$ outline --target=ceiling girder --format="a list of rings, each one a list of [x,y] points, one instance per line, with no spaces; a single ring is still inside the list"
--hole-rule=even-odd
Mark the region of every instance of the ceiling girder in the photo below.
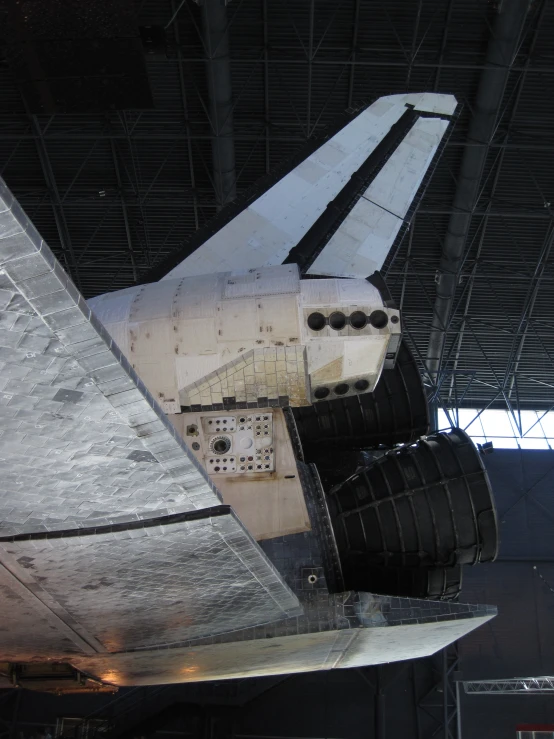
[[[439,374],[447,329],[474,210],[478,200],[482,177],[490,144],[500,116],[507,82],[518,48],[530,5],[529,0],[512,0],[501,4],[494,21],[488,46],[485,65],[479,83],[468,133],[468,141],[475,144],[464,149],[453,202],[454,211],[451,215],[442,248],[442,253],[437,278],[437,289],[432,326],[427,355],[427,370],[436,383]]]
[[[206,68],[210,121],[213,133],[212,146],[212,159],[214,187],[218,209],[236,198],[235,148],[233,134],[233,108],[229,45],[228,18],[226,5],[220,0],[203,0],[201,5],[204,42],[206,57]]]

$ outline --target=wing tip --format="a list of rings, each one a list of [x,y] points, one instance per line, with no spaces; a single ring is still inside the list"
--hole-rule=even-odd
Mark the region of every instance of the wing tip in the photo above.
[[[413,105],[415,110],[440,115],[450,116],[454,115],[458,102],[454,95],[444,93],[426,92],[409,93],[397,94],[383,97],[379,100],[387,100],[391,102],[396,103],[403,101],[404,104]]]

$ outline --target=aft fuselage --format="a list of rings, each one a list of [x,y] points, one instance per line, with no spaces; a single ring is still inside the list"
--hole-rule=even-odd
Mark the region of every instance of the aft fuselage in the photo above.
[[[364,279],[301,279],[295,264],[246,271],[221,273],[163,281],[100,296],[88,302],[96,314],[220,490],[226,502],[231,503],[256,539],[308,530],[309,520],[295,462],[295,451],[282,409],[372,392],[386,363],[394,360],[401,336],[399,311],[385,306],[377,288]]]

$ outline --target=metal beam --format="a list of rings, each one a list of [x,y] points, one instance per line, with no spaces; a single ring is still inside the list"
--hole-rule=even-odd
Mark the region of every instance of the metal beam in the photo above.
[[[541,252],[529,287],[528,296],[521,314],[516,334],[514,336],[514,340],[519,337],[517,349],[512,344],[512,350],[506,368],[503,386],[506,387],[509,378],[510,379],[509,398],[512,392],[522,356],[526,338],[531,321],[530,321],[540,289],[542,276],[546,268],[554,243],[554,228],[550,228],[546,241]]]
[[[131,265],[132,266],[133,278],[135,282],[138,280],[138,273],[134,254],[132,237],[126,202],[124,197],[123,188],[115,143],[112,139],[110,143],[111,151],[116,178],[119,196],[120,196],[122,212]]]
[[[50,195],[52,208],[66,267],[70,273],[73,280],[78,289],[81,290],[81,284],[74,250],[67,223],[62,202],[49,156],[42,129],[35,115],[30,115],[31,124],[36,136],[36,147],[46,185]]]
[[[221,0],[204,0],[202,7],[202,19],[204,43],[206,56],[206,70],[209,101],[210,120],[214,136],[212,143],[212,159],[214,186],[218,209],[236,198],[235,150],[233,134],[233,110],[227,8]]]
[[[213,189],[206,187],[199,187],[195,188],[163,185],[157,188],[156,192],[150,192],[147,197],[142,197],[134,192],[123,193],[122,197],[129,206],[142,206],[159,202],[176,208],[186,205],[214,205]],[[511,208],[478,210],[474,210],[474,216],[510,220],[553,221],[553,215],[543,207],[534,206],[528,209]],[[64,196],[63,203],[67,208],[78,207],[84,202],[91,204],[98,203],[98,191],[90,187],[86,189],[72,188],[74,194]],[[34,187],[26,195],[26,202],[34,206],[40,206],[51,193],[49,189]],[[417,209],[418,216],[450,215],[456,212],[450,208],[438,208],[429,207]],[[418,260],[414,258],[414,263],[419,262],[425,269],[419,274],[436,274],[436,266],[422,259]],[[115,190],[107,190],[104,203],[116,198]],[[391,275],[395,274],[395,269],[389,269],[386,274]],[[412,277],[411,272],[406,277]],[[398,263],[402,258],[398,257]],[[471,271],[468,267],[467,272]]]
[[[264,113],[265,135],[265,171],[268,175],[270,171],[270,137],[269,133],[270,129],[269,89],[269,68],[267,63],[264,66]],[[269,52],[269,42],[268,13],[267,0],[262,0],[263,27],[264,49],[264,58],[267,62]]]
[[[354,65],[362,67],[389,68],[406,68],[410,65],[409,54],[404,61],[369,59],[357,58],[354,62],[351,57],[351,46],[334,45],[330,47],[318,45],[321,52],[332,50],[333,58],[320,58],[312,60],[315,66],[349,66]],[[284,52],[283,57],[273,56],[267,61],[263,56],[263,47],[259,44],[253,44],[248,50],[253,54],[260,54],[259,58],[244,56],[232,56],[237,63],[282,65],[297,65],[306,66],[308,59],[307,53],[303,58],[291,58],[291,52],[298,53],[298,46],[287,46],[275,44],[271,46],[273,52]],[[416,62],[412,63],[412,69],[445,69],[457,71],[470,70],[495,70],[494,66],[484,64],[462,63],[442,63],[438,62]],[[533,74],[554,74],[554,66],[546,64],[538,64],[526,70]],[[362,54],[367,54],[374,57],[376,53],[386,53],[387,49],[380,47],[367,47],[359,46],[358,51]],[[185,63],[200,63],[205,62],[205,58],[187,55],[182,58]],[[510,70],[517,72],[526,71],[525,66],[513,65]],[[176,60],[171,58],[158,61],[168,65],[176,64]],[[334,58],[340,52],[347,54],[347,58]]]
[[[189,125],[179,133],[169,133],[162,128],[133,132],[132,139],[136,141],[144,140],[153,141],[211,141],[215,136],[211,133],[187,133],[192,125],[200,129],[206,122],[190,120]],[[85,130],[78,134],[76,125],[70,130],[43,135],[44,141],[94,141],[127,140],[127,136],[123,133],[105,133],[101,134],[89,133]],[[490,142],[488,149],[501,150],[544,152],[554,152],[554,143],[540,143],[538,139],[535,143],[527,143],[522,140]],[[249,134],[233,133],[233,140],[256,143],[264,133],[265,117],[263,122],[256,120],[250,122],[259,126]],[[39,136],[29,132],[16,133],[4,130],[0,127],[0,140],[7,141],[14,141],[17,145],[26,140],[37,140]],[[305,144],[305,136],[291,131],[287,133],[272,133],[270,140],[273,143],[283,142]],[[482,147],[480,143],[468,141],[454,141],[450,140],[444,144],[448,148],[459,148]],[[271,122],[272,126],[282,129],[294,125],[296,130],[298,124],[293,124],[289,121],[281,121],[274,118]],[[313,124],[312,133],[318,128],[316,134],[324,132],[325,124]]]
[[[360,0],[355,0],[355,3],[353,11],[353,21],[352,25],[353,29],[352,36],[352,46],[351,61],[355,63],[351,64],[350,70],[348,92],[348,108],[351,108],[353,103],[354,84],[355,66],[358,40],[360,7]]]
[[[527,694],[542,694],[554,692],[554,677],[548,676],[536,677],[471,681],[463,681],[464,690],[466,694],[495,694],[500,695]]]
[[[456,680],[459,676],[458,670],[459,662],[457,643],[455,642],[443,650],[424,661],[419,661],[422,668],[426,663],[430,668],[434,680],[423,695],[418,694],[417,684],[414,680],[414,690],[413,697],[415,705],[418,729],[417,737],[433,739],[460,739],[461,718],[459,700],[459,693],[456,689]],[[415,664],[413,674],[415,676]]]
[[[195,229],[199,228],[198,200],[196,190],[196,174],[195,174],[189,113],[187,92],[185,82],[185,77],[182,60],[182,53],[180,39],[180,32],[178,22],[173,27],[173,31],[177,45],[177,56],[179,63],[178,67],[179,71],[179,84],[183,113],[184,122],[186,133],[187,155],[189,167],[189,173],[193,195],[193,202]],[[177,12],[174,0],[171,0],[171,7],[174,14]]]
[[[375,681],[374,704],[374,733],[375,739],[386,739],[386,687],[383,682],[383,678],[381,674],[382,667],[378,664],[375,669]]]
[[[498,122],[507,82],[517,51],[529,6],[529,0],[512,0],[501,4],[493,25],[487,51],[485,69],[481,76],[467,138],[478,145],[465,148],[458,178],[458,183],[454,197],[454,212],[450,217],[439,266],[433,324],[428,347],[427,365],[431,374],[437,379],[440,368],[445,339],[445,330],[448,324],[458,281],[458,274],[463,260],[472,217],[479,195],[481,181],[490,144]]]

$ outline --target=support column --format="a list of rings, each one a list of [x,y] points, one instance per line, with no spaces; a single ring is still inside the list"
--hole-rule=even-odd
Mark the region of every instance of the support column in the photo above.
[[[206,53],[206,69],[210,120],[214,137],[212,143],[212,161],[215,193],[218,210],[236,198],[235,151],[233,133],[233,110],[229,47],[228,19],[226,5],[223,0],[204,0],[202,7],[203,36]]]
[[[530,4],[529,0],[504,0],[501,5],[494,21],[488,46],[485,65],[481,76],[468,133],[468,142],[472,145],[465,148],[458,178],[458,183],[454,198],[454,211],[450,217],[446,236],[444,241],[437,282],[437,293],[427,358],[427,369],[437,385],[445,340],[473,213],[479,197],[480,185],[490,144],[494,134],[501,110],[506,85],[517,51]]]

